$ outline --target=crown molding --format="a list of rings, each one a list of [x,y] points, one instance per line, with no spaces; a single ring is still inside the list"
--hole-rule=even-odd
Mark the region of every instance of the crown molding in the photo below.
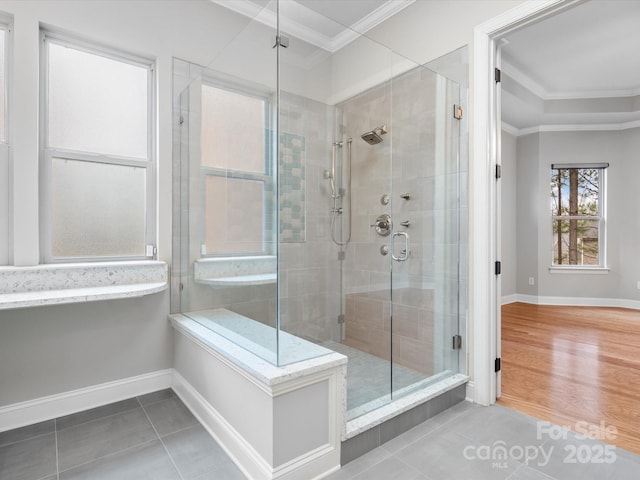
[[[551,92],[538,82],[533,79],[526,73],[503,57],[502,61],[501,70],[519,84],[530,91],[544,101],[551,100],[593,99],[600,98],[614,98],[631,97],[640,95],[640,86],[630,89],[608,90],[580,91],[576,90]]]
[[[389,0],[355,23],[349,26],[345,26],[343,31],[332,37],[323,34],[285,15],[281,16],[282,31],[331,53],[336,52],[365,33],[415,2],[417,0]],[[275,12],[249,1],[210,0],[211,2],[240,14],[275,29],[277,25],[277,16]],[[302,12],[306,18],[314,18],[324,21],[328,21],[338,24],[335,20],[328,18],[301,4],[296,4],[297,11]]]
[[[634,120],[634,121],[610,124],[577,124],[569,125],[553,124],[530,127],[520,129],[502,121],[502,129],[506,132],[517,137],[537,133],[560,132],[602,131],[621,131],[636,128],[640,128],[640,120]]]

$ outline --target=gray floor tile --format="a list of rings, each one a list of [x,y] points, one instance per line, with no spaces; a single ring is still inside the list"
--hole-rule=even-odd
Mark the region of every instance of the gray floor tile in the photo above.
[[[491,445],[496,442],[503,442],[507,448],[518,446],[524,447],[531,446],[535,447],[543,444],[547,439],[543,436],[538,434],[537,421],[530,417],[495,405],[493,406],[468,410],[453,424],[448,429],[468,438],[478,445]]]
[[[637,480],[640,476],[640,457],[617,449],[616,459],[612,465],[610,475],[606,480]]]
[[[55,429],[55,424],[54,420],[47,421],[24,427],[7,431],[0,433],[0,447],[6,445],[42,435],[54,433]]]
[[[59,431],[58,436],[59,469],[62,471],[97,459],[150,441],[157,437],[142,408],[138,407],[137,409],[128,411],[82,424]]]
[[[170,399],[155,403],[144,407],[145,411],[161,438],[181,430],[198,424],[197,420],[186,407],[179,398],[175,397]]]
[[[180,480],[180,477],[160,441],[156,440],[151,442],[117,453],[60,473],[60,480]]]
[[[376,465],[354,477],[354,480],[428,480],[428,478],[408,465],[393,457],[384,460]]]
[[[244,476],[224,451],[202,426],[197,425],[162,438],[163,442],[184,480],[192,480],[209,477],[218,479],[245,480]]]
[[[88,410],[66,416],[58,418],[56,421],[56,427],[58,431],[67,428],[73,427],[84,423],[127,411],[138,408],[139,404],[135,398],[132,398],[98,407]]]
[[[441,428],[426,436],[398,452],[395,456],[419,471],[424,473],[431,479],[438,480],[445,479],[504,480],[515,471],[519,464],[511,459],[505,462],[496,462],[492,460],[484,460],[477,449],[478,445],[458,433],[452,432],[445,428]]]
[[[391,457],[391,454],[386,450],[382,448],[377,448],[345,465],[338,471],[327,477],[326,480],[345,480],[354,478],[355,476],[382,461]]]
[[[10,444],[0,448],[0,478],[9,480],[34,480],[42,478],[48,475],[56,473],[55,433],[52,433]]]
[[[473,403],[465,401],[463,401],[456,404],[444,411],[432,417],[430,420],[431,421],[439,425],[443,425],[452,421],[456,419],[456,418],[470,410],[486,408]]]
[[[426,435],[430,434],[436,429],[441,426],[432,420],[429,420],[418,425],[404,433],[383,444],[382,448],[386,449],[391,453],[395,453],[413,443]]]
[[[549,440],[542,446],[546,451],[550,452],[549,461],[541,465],[539,461],[530,463],[529,466],[549,476],[563,480],[602,479],[608,479],[613,473],[615,463],[601,463],[605,457],[603,448],[606,446],[600,442],[589,439],[577,439],[570,431],[567,440]],[[613,450],[615,453],[615,447],[610,446]],[[636,465],[636,472],[640,471]]]
[[[507,480],[557,480],[544,474],[525,465],[521,465]]]
[[[144,406],[161,401],[176,397],[177,396],[174,391],[170,388],[166,389],[144,395],[137,397],[141,405]]]

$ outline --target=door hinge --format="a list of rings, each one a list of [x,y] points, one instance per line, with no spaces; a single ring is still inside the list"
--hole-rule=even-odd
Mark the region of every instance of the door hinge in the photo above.
[[[496,261],[495,264],[495,275],[500,275],[501,273],[501,263],[500,261]]]
[[[463,118],[463,109],[461,105],[454,104],[453,107],[453,114],[454,118],[459,120]]]
[[[494,362],[494,370],[496,373],[500,371],[501,371],[501,358],[496,358]]]
[[[495,174],[495,178],[498,179],[500,179],[502,175],[501,169],[501,165],[500,164],[496,164]]]
[[[453,336],[453,340],[452,345],[454,350],[458,350],[462,348],[462,337],[459,335],[457,334]]]
[[[501,82],[501,70],[497,68],[495,68],[495,72],[494,76],[496,84]]]

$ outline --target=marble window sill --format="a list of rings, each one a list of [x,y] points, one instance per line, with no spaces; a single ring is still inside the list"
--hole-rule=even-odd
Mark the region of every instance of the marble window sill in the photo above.
[[[111,262],[89,263],[42,265],[26,267],[0,267],[0,310],[60,304],[138,297],[160,292],[167,288],[168,268],[166,262],[156,261],[136,261],[132,262]]]
[[[273,256],[248,256],[244,257],[224,257],[200,259],[195,262],[195,282],[201,284],[215,286],[263,285],[276,283],[277,279],[277,257]]]

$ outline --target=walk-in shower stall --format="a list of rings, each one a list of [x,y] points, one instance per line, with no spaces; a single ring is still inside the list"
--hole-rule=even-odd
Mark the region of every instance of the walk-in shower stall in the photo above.
[[[323,2],[218,2],[225,7],[245,3],[243,14],[252,16],[243,31],[216,50],[207,66],[178,61],[174,62],[174,263],[172,267],[172,312],[181,313],[278,368],[336,351],[347,356],[346,422],[360,422],[358,431],[380,411],[430,388],[430,396],[464,384],[464,330],[466,310],[467,139],[465,111],[467,89],[447,72],[463,72],[465,51],[456,52],[449,60],[421,66],[366,35],[346,27],[312,9]]]

